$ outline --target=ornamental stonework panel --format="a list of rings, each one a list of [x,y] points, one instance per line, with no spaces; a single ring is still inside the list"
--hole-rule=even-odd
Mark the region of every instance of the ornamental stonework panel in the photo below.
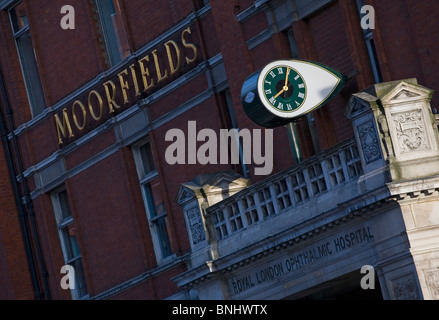
[[[398,143],[400,148],[400,153],[402,154],[417,151],[429,150],[431,149],[426,131],[425,124],[423,117],[422,109],[417,109],[419,110],[415,110],[397,113],[392,113],[391,117],[396,131]]]
[[[196,207],[186,211],[187,219],[189,225],[190,233],[191,231],[193,245],[195,245],[199,243],[204,240],[205,240],[205,235],[199,209]]]
[[[362,124],[357,127],[359,139],[360,139],[361,146],[366,164],[370,163],[381,158],[380,148],[379,143],[378,136],[374,124],[372,120],[371,120]]]
[[[402,277],[395,279],[391,281],[391,285],[393,296],[395,300],[417,300],[420,298],[417,287],[415,278],[413,274],[409,274]]]
[[[432,299],[437,300],[439,300],[439,269],[432,269],[434,270],[429,270],[425,271],[425,275],[427,286],[429,287]]]

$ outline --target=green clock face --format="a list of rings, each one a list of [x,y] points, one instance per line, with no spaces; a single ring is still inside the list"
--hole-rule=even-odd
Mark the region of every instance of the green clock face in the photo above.
[[[289,66],[283,65],[278,65],[268,70],[265,74],[259,75],[263,77],[262,86],[260,89],[261,98],[265,99],[267,103],[277,111],[288,113],[296,110],[302,106],[305,101],[307,94],[306,84],[301,75],[294,69]]]

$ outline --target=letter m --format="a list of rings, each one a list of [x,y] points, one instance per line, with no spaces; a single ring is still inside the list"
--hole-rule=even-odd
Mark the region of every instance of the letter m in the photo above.
[[[220,164],[228,164],[229,151],[229,140],[231,140],[231,146],[230,144],[231,154],[231,164],[238,164],[240,161],[240,157],[242,157],[242,163],[249,164],[251,160],[251,134],[249,129],[243,129],[239,131],[233,128],[229,130],[225,129],[220,129]],[[242,138],[242,143],[241,145],[240,138]]]
[[[63,112],[63,120],[61,121],[58,114],[54,115],[55,119],[57,132],[60,146],[63,142],[63,138],[65,139],[67,135],[67,130],[68,132],[68,138],[70,138],[74,137],[71,126],[66,109],[64,109]]]

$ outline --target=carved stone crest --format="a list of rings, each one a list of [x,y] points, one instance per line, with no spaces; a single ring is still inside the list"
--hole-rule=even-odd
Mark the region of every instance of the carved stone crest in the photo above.
[[[372,120],[362,124],[357,127],[358,133],[366,164],[368,164],[376,160],[381,158],[379,142],[376,130]]]
[[[428,150],[430,149],[430,147],[426,133],[423,118],[422,109],[413,110],[413,111],[397,113],[392,113],[392,118],[396,131],[401,154],[415,151]]]
[[[193,245],[195,245],[199,243],[204,240],[205,240],[205,235],[199,209],[196,207],[193,208],[186,211],[187,219],[187,220],[189,224],[190,233],[191,231]]]

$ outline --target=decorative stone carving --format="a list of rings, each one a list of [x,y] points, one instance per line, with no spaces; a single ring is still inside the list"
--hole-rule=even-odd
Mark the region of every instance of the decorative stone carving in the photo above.
[[[415,300],[419,299],[419,296],[417,288],[416,281],[413,274],[410,274],[391,281],[391,285],[393,294],[395,300]]]
[[[398,142],[400,147],[400,153],[402,154],[415,151],[430,150],[430,146],[428,140],[425,130],[422,109],[413,110],[413,111],[397,113],[392,113],[392,118],[396,130]]]
[[[200,213],[200,212],[197,206],[186,211],[187,219],[189,225],[190,233],[191,231],[193,245],[195,245],[206,239],[203,227],[203,225]]]
[[[382,134],[383,138],[383,144],[386,155],[388,157],[394,156],[394,152],[389,130],[387,120],[385,116],[382,112],[379,112],[379,114],[377,118],[379,126],[380,133]]]
[[[362,149],[366,164],[368,164],[376,160],[381,158],[379,142],[376,130],[372,120],[371,120],[362,124],[357,127],[359,139],[360,139]]]
[[[439,269],[435,269],[433,270],[429,270],[425,271],[425,276],[427,284],[430,290],[431,296],[431,298],[435,300],[439,300]]]

